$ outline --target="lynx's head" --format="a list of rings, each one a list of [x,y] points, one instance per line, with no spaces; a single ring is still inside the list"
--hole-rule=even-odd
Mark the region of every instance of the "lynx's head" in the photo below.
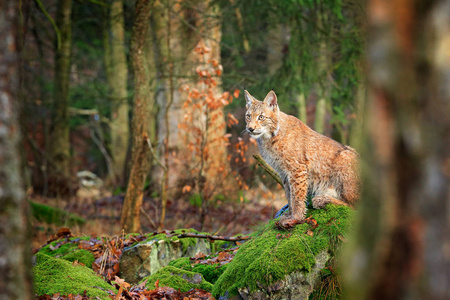
[[[257,139],[262,137],[269,138],[275,135],[278,130],[279,108],[277,102],[277,97],[274,91],[270,91],[262,102],[253,97],[246,89],[244,92],[246,101],[246,105],[247,111],[245,116],[246,126],[247,131],[253,138]]]

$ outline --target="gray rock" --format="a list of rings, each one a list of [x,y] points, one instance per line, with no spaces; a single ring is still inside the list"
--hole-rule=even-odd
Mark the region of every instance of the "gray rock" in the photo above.
[[[282,300],[286,299],[295,300],[301,300],[308,299],[309,295],[313,292],[315,284],[318,282],[320,270],[324,268],[327,262],[330,258],[329,252],[324,251],[315,256],[316,263],[310,272],[303,271],[295,272],[285,276],[284,280],[280,280],[269,286],[260,286],[261,289],[250,294],[247,288],[239,289],[240,296],[245,300],[256,300],[263,299]]]
[[[202,239],[198,239],[196,244],[183,249],[181,244],[178,240],[174,241],[167,240],[149,239],[148,241],[140,243],[123,251],[120,261],[120,276],[127,282],[133,284],[137,283],[145,277],[153,274],[173,260],[184,256],[188,257],[192,257],[201,252],[207,255],[211,253],[210,243]]]

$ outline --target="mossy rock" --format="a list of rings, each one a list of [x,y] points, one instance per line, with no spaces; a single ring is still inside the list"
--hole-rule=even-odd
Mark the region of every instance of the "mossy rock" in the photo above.
[[[91,268],[95,259],[94,255],[90,252],[84,249],[81,249],[68,253],[61,258],[71,262],[77,261],[84,264],[86,267]]]
[[[87,223],[85,219],[75,214],[67,212],[61,209],[54,207],[38,203],[33,201],[29,201],[31,209],[31,215],[39,222],[43,222],[47,224],[52,224],[60,226],[72,226],[76,225],[81,226]]]
[[[120,276],[128,282],[133,284],[139,282],[145,277],[153,274],[163,267],[167,266],[171,261],[181,257],[192,257],[201,252],[207,255],[211,253],[211,245],[207,239],[189,238],[178,238],[177,235],[184,233],[199,233],[193,229],[178,229],[173,235],[169,237],[165,234],[159,234],[157,235],[149,234],[148,239],[135,244],[132,246],[124,249],[120,259]]]
[[[42,253],[37,253],[34,258],[33,276],[34,278],[34,291],[39,296],[46,294],[51,295],[59,293],[62,295],[82,295],[86,290],[86,295],[93,298],[97,297],[100,299],[111,299],[109,291],[116,295],[117,290],[112,286],[107,283],[90,269],[81,265],[75,265],[67,260],[55,258]]]
[[[275,219],[263,226],[256,232],[253,238],[242,245],[224,272],[215,283],[212,294],[217,298],[227,293],[229,296],[238,295],[240,289],[244,289],[249,293],[260,291],[264,287],[270,287],[275,283],[283,280],[290,274],[301,272],[306,276],[314,266],[318,256],[322,257],[324,252],[333,253],[339,244],[342,237],[349,229],[354,211],[348,207],[329,204],[323,209],[316,210],[312,209],[308,210],[307,216],[317,221],[318,225],[314,230],[311,225],[306,223],[298,225],[289,230],[281,230],[275,227]]]
[[[226,269],[227,265],[213,264],[197,264],[192,266],[190,262],[190,258],[186,257],[182,257],[169,263],[169,266],[173,266],[181,269],[198,273],[202,274],[205,279],[206,280],[211,283],[214,284],[217,280],[223,273]]]
[[[164,286],[171,287],[182,292],[186,292],[192,289],[199,289],[211,292],[213,285],[205,280],[201,274],[189,271],[184,270],[171,266],[167,266],[161,269],[160,269],[154,274],[147,277],[143,279],[143,281],[147,280],[146,287],[149,289],[154,289],[156,281],[159,280],[159,286]]]

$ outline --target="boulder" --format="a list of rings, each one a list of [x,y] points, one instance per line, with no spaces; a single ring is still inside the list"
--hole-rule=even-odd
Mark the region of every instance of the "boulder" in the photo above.
[[[172,261],[181,257],[192,257],[201,252],[207,255],[211,253],[211,245],[206,239],[188,238],[178,239],[176,235],[169,238],[164,234],[159,234],[124,250],[120,259],[120,275],[127,283],[137,283],[146,277],[153,274],[160,269],[168,265]],[[193,230],[177,230],[176,233],[188,232],[193,232]]]
[[[333,257],[350,226],[354,212],[351,208],[329,204],[325,208],[317,210],[310,208],[307,214],[309,221],[288,230],[277,228],[275,219],[264,225],[254,234],[252,239],[241,245],[235,256],[224,272],[218,279],[214,285],[212,294],[217,299],[234,299],[238,298],[249,299],[307,299],[315,288],[321,271]]]

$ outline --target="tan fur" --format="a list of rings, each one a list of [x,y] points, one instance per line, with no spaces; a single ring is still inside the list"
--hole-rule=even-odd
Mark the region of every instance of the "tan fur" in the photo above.
[[[314,208],[321,208],[330,203],[354,206],[359,196],[358,154],[353,148],[341,144],[329,138],[314,131],[298,119],[279,110],[276,94],[272,90],[261,103],[245,91],[245,97],[247,102],[246,123],[246,129],[249,134],[256,139],[260,152],[265,161],[277,171],[284,183],[286,197],[290,207],[289,214],[284,214],[280,221],[282,227],[296,221],[302,221],[306,213],[306,197],[308,193],[312,195],[312,204]]]

